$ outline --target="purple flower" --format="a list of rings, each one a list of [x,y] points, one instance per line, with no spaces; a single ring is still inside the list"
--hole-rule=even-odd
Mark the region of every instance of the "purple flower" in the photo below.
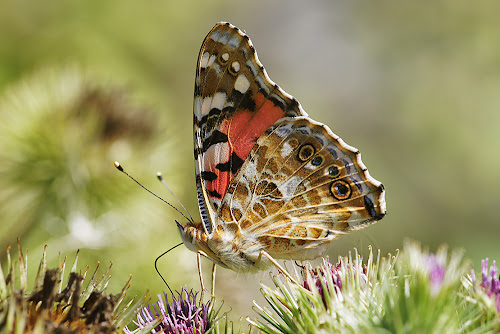
[[[315,269],[304,269],[308,271],[304,275],[303,287],[311,291],[312,286],[310,286],[310,282],[314,283],[323,300],[324,305],[327,306],[324,289],[326,286],[328,294],[330,289],[327,277],[331,277],[333,285],[334,293],[340,292],[342,288],[341,276],[347,274],[341,272],[351,270],[355,275],[357,266],[350,263],[344,263],[340,262],[334,265],[327,261],[323,265]],[[359,271],[361,277],[364,282],[368,282],[367,273],[367,266],[361,266]],[[346,277],[350,277],[349,273]]]
[[[500,276],[498,276],[498,271],[496,265],[496,261],[494,261],[488,270],[488,258],[482,260],[482,282],[479,284],[482,289],[489,297],[494,299],[496,303],[496,308],[499,313],[500,311]],[[475,273],[472,269],[472,277],[474,283],[475,281]]]
[[[170,334],[179,333],[197,334],[204,333],[210,328],[209,310],[208,303],[199,305],[196,303],[197,294],[192,290],[188,292],[187,288],[182,288],[181,292],[177,292],[178,298],[172,297],[172,303],[169,303],[167,294],[164,294],[164,299],[159,294],[157,303],[144,308],[137,313],[137,322],[133,321],[139,328],[143,328],[158,318],[162,319],[161,323],[150,332],[155,333],[166,333]],[[134,332],[125,327],[124,332],[128,334]]]
[[[443,282],[445,274],[445,269],[444,265],[438,256],[433,254],[429,254],[427,258],[427,263],[431,288],[432,293],[436,293],[439,292]]]
[[[327,286],[327,282],[326,275],[331,276],[334,286],[341,290],[342,285],[340,277],[340,263],[334,266],[330,262],[326,262],[326,265],[315,269],[308,270],[310,276],[320,294],[323,296],[323,301],[325,301],[324,297],[323,286]],[[303,283],[303,287],[309,290],[311,290],[307,277],[305,277]]]

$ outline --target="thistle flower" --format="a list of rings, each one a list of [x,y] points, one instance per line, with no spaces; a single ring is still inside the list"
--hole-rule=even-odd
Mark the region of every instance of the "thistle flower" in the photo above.
[[[380,300],[376,298],[378,291],[382,291],[378,282],[374,282],[379,275],[388,277],[394,259],[387,261],[375,261],[371,248],[368,260],[364,264],[362,256],[355,251],[354,257],[350,254],[346,257],[340,257],[336,265],[332,264],[325,258],[322,265],[314,269],[307,263],[302,267],[301,276],[298,281],[304,282],[300,286],[277,277],[271,276],[276,289],[270,288],[263,285],[262,292],[266,300],[277,315],[273,314],[270,310],[255,304],[257,312],[264,321],[256,321],[248,319],[250,323],[266,333],[340,332],[345,331],[357,332],[366,329],[368,319],[379,317],[380,309]]]
[[[0,332],[19,333],[119,333],[133,314],[135,307],[131,308],[132,300],[126,305],[122,305],[129,286],[130,279],[119,294],[115,295],[106,294],[105,290],[110,280],[109,269],[100,277],[97,275],[99,264],[85,288],[84,283],[89,267],[82,275],[76,272],[78,252],[66,285],[63,289],[63,278],[66,265],[65,260],[52,270],[47,268],[45,247],[32,292],[27,292],[28,283],[27,258],[23,256],[20,244],[18,242],[19,256],[19,271],[15,270],[11,257],[9,247],[7,253],[8,264],[9,268],[6,277],[0,266]],[[140,306],[144,299],[135,305]]]
[[[496,267],[496,261],[493,262],[488,274],[488,259],[482,260],[482,281],[481,286],[489,296],[495,299],[497,311],[500,312],[500,276],[497,278],[498,271]]]
[[[445,275],[446,267],[445,269],[443,258],[440,258],[433,254],[431,254],[426,257],[429,279],[431,286],[431,290],[433,294],[437,293],[442,286]]]
[[[329,262],[330,261],[325,261],[324,266],[316,268],[316,269],[304,267],[304,271],[302,275],[305,276],[303,280],[302,286],[308,290],[312,290],[312,285],[314,285],[322,297],[324,303],[326,304],[324,286],[328,289],[327,280],[327,275],[330,276],[334,287],[339,290],[342,288],[342,283],[340,277],[340,264],[334,265]],[[329,289],[326,293],[330,293]]]
[[[159,324],[150,331],[153,333],[166,333],[168,334],[181,333],[193,334],[198,333],[206,333],[214,323],[211,314],[210,302],[197,304],[197,294],[192,290],[188,291],[187,288],[182,288],[177,297],[172,296],[172,304],[168,300],[168,295],[164,293],[164,299],[158,294],[158,301],[154,304],[140,309],[137,314],[137,321],[133,321],[140,329],[144,328],[154,322],[160,320]],[[135,331],[131,331],[125,326],[124,333],[135,333]]]
[[[481,289],[489,298],[495,302],[496,306],[496,311],[500,313],[500,276],[498,276],[498,271],[496,265],[496,261],[493,261],[492,265],[488,268],[489,259],[487,258],[482,260],[481,273],[482,279],[479,285]],[[471,273],[473,284],[476,285],[476,278],[474,270],[472,268]]]
[[[417,243],[409,243],[405,245],[404,260],[409,262],[409,268],[402,268],[404,271],[408,269],[413,278],[411,282],[421,283],[423,288],[425,288],[432,296],[436,296],[444,288],[453,281],[452,285],[456,283],[456,279],[460,278],[456,271],[462,271],[455,262],[461,260],[462,256],[459,252],[455,251],[452,257],[452,261],[448,264],[448,253],[446,247],[442,247],[435,253],[424,250]],[[454,279],[450,280],[451,276]]]
[[[304,266],[302,271],[303,281],[302,286],[306,289],[311,291],[316,290],[321,296],[326,308],[328,305],[328,294],[335,293],[340,294],[342,290],[342,278],[353,275],[360,279],[358,282],[364,285],[367,283],[368,279],[367,275],[368,269],[366,265],[362,265],[362,261],[355,261],[355,263],[344,258],[340,257],[338,263],[334,265],[327,259],[323,259],[323,265],[316,268],[312,268],[308,265]],[[356,252],[356,259],[361,260],[358,256]],[[373,258],[371,254],[369,258]]]
[[[475,290],[466,288],[463,280],[464,274],[468,269],[468,263],[463,260],[463,252],[457,251],[449,252],[444,246],[435,253],[429,252],[414,242],[407,242],[402,252],[394,256],[380,257],[380,251],[375,259],[371,252],[365,263],[360,255],[341,257],[335,266],[325,260],[322,266],[313,269],[306,263],[302,271],[302,285],[297,285],[278,277],[273,277],[274,288],[263,286],[262,293],[273,311],[255,304],[260,320],[247,319],[265,333],[297,333],[308,332],[371,333],[375,332],[406,333],[457,333],[470,332],[479,333],[498,332],[500,328],[499,319],[485,312],[477,301],[466,293]],[[500,278],[494,264],[489,272],[487,262],[483,262],[483,281],[480,286],[483,294],[489,293],[492,297],[497,298]]]

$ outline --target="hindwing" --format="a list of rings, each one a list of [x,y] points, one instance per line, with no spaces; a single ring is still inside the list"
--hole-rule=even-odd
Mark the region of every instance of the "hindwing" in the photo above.
[[[264,245],[267,252],[277,258],[312,258],[319,255],[315,253],[309,255],[303,250],[330,241],[347,232],[364,227],[382,218],[385,214],[384,186],[371,177],[361,160],[359,151],[346,144],[327,127],[304,116],[295,118],[283,118],[270,127],[257,141],[238,174],[232,181],[219,209],[218,215],[225,221],[238,221],[242,234]]]

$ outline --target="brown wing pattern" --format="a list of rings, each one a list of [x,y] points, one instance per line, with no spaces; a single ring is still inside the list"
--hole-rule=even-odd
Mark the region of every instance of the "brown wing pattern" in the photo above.
[[[277,258],[286,258],[303,259],[317,257],[321,249],[317,244],[326,243],[347,232],[364,227],[382,218],[385,214],[384,186],[371,177],[361,160],[359,151],[346,144],[327,127],[306,117],[281,119],[268,129],[257,141],[240,171],[232,181],[219,209],[220,223],[237,221],[243,234],[260,242],[268,253]]]

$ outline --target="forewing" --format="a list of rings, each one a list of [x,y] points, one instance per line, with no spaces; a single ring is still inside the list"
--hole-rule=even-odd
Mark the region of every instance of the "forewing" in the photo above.
[[[249,38],[239,29],[228,23],[218,23],[205,38],[199,54],[195,82],[194,113],[194,136],[196,167],[196,178],[198,193],[198,203],[206,232],[211,234],[216,216],[222,200],[226,193],[229,185],[244,163],[258,138],[274,123],[284,117],[292,118],[306,115],[296,100],[281,90],[275,83],[270,80],[258,59],[254,48]]]

